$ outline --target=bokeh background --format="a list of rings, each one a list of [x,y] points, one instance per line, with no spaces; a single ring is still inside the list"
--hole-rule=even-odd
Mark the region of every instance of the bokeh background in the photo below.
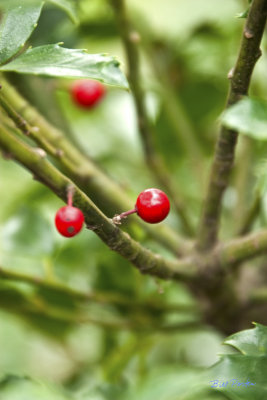
[[[201,320],[196,303],[185,286],[170,282],[160,282],[154,278],[142,276],[122,258],[108,249],[93,233],[85,229],[76,237],[70,240],[60,237],[54,228],[54,214],[64,204],[46,188],[32,179],[30,174],[12,161],[0,158],[0,266],[10,271],[43,278],[50,282],[59,281],[80,291],[97,291],[105,297],[115,293],[137,302],[150,302],[167,307],[174,304],[185,308],[167,313],[85,301],[75,302],[71,296],[32,284],[0,280],[0,373],[26,375],[70,389],[80,398],[96,400],[111,399],[167,400],[180,398],[176,393],[187,393],[204,367],[212,365],[225,350],[221,344],[224,334],[207,327],[162,332],[157,329],[158,323],[175,323]],[[192,221],[196,226],[204,194],[203,180],[207,177],[220,117],[226,98],[228,87],[227,75],[236,58],[244,20],[236,16],[246,10],[247,2],[239,0],[171,0],[161,1],[127,0],[128,11],[141,36],[141,60],[142,84],[146,90],[148,110],[157,130],[156,142],[180,191],[186,199]],[[78,109],[71,99],[69,92],[70,81],[9,74],[10,79],[31,102],[52,122],[59,127],[125,189],[134,202],[139,192],[156,184],[145,166],[132,97],[129,92],[107,86],[106,98],[96,107],[89,111]],[[30,43],[34,45],[59,42],[70,48],[86,48],[91,53],[108,53],[114,55],[121,61],[123,71],[127,72],[123,49],[116,27],[112,10],[106,0],[79,0],[80,26],[75,26],[61,10],[46,5]],[[236,218],[224,218],[223,236],[227,236],[235,230],[244,209],[254,190],[256,172],[243,162],[243,176],[237,168],[224,198],[224,216],[232,215]],[[252,91],[259,96],[266,93],[267,80],[264,56],[256,67]],[[200,168],[194,168],[195,160],[186,152],[188,137],[193,137],[202,159]],[[168,257],[168,252],[136,229],[135,235],[148,247]],[[173,211],[165,223],[178,230],[182,227]],[[248,157],[261,159],[265,147],[254,144],[253,151]],[[237,158],[245,157],[248,147],[244,138],[239,148]],[[126,319],[133,321],[137,329],[131,330],[119,326]],[[237,189],[239,184],[245,200],[240,204]],[[260,217],[261,223],[266,220],[266,211],[263,207]],[[84,322],[72,317],[83,314]],[[177,106],[175,114],[171,109],[174,102]],[[115,210],[106,210],[111,218]],[[165,90],[172,87],[172,96]],[[105,321],[112,322],[105,327]]]

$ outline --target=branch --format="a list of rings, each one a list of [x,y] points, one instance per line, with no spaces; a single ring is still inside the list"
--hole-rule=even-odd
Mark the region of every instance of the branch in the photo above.
[[[167,333],[170,333],[178,331],[187,331],[192,330],[194,331],[198,329],[202,331],[204,329],[208,330],[209,328],[196,319],[196,321],[182,322],[174,324],[164,324],[148,319],[145,321],[140,322],[137,318],[129,319],[123,319],[113,318],[111,319],[97,318],[93,316],[83,315],[75,315],[68,313],[59,312],[53,309],[43,310],[36,306],[37,310],[29,310],[22,306],[19,311],[29,313],[32,315],[42,316],[46,318],[51,318],[63,323],[76,324],[90,324],[97,325],[105,329],[134,331],[138,332],[151,331],[155,331]]]
[[[267,251],[267,230],[263,230],[258,232],[245,236],[241,238],[234,239],[224,244],[218,246],[218,255],[220,259],[221,264],[225,266],[233,266],[240,265],[241,262],[248,260],[262,254]]]
[[[243,235],[249,232],[250,229],[255,220],[258,216],[260,212],[261,208],[261,204],[262,200],[260,194],[257,192],[250,207],[247,211],[247,214],[245,214],[244,219],[241,226],[239,230],[239,235]]]
[[[237,154],[235,162],[235,166],[233,174],[233,178],[231,180],[231,186],[234,187],[237,194],[237,199],[236,203],[231,212],[234,223],[233,231],[237,232],[236,236],[238,236],[244,221],[245,221],[248,210],[247,202],[248,198],[248,193],[251,193],[250,170],[251,170],[253,147],[253,142],[251,138],[244,136],[240,136],[238,144],[239,148],[239,152]],[[242,235],[248,232],[248,231],[243,233]]]
[[[21,132],[35,141],[35,143],[39,145],[53,157],[60,158],[62,154],[60,150],[52,145],[47,141],[45,137],[39,134],[39,128],[36,126],[32,126],[19,114],[15,110],[8,102],[5,98],[1,92],[0,95],[0,104],[10,118]]]
[[[94,324],[106,329],[119,330],[144,331],[162,331],[167,333],[175,331],[205,328],[198,319],[189,321],[181,322],[178,324],[167,325],[163,323],[158,319],[144,317],[144,315],[130,318],[120,318],[116,317],[102,318],[86,314],[85,312],[80,313],[77,309],[75,313],[49,306],[45,303],[27,299],[27,302],[21,302],[9,304],[0,303],[0,308],[2,308],[17,315],[21,318],[25,316],[30,322],[32,317],[43,318],[70,325],[85,324]]]
[[[168,69],[165,60],[166,54],[158,50],[155,44],[155,38],[149,25],[149,21],[138,13],[135,14],[134,25],[138,27],[138,30],[141,34],[141,44],[146,52],[148,60],[150,63],[158,83],[160,84],[158,89],[162,98],[166,114],[169,121],[173,128],[174,132],[181,143],[184,149],[188,153],[188,157],[193,161],[193,166],[196,166],[198,178],[200,173],[199,166],[203,161],[203,152],[196,139],[197,134],[184,107],[170,78]]]
[[[93,302],[103,304],[111,304],[115,306],[121,306],[126,307],[129,309],[136,309],[143,312],[179,312],[192,312],[197,311],[196,306],[188,304],[166,304],[154,302],[150,300],[148,301],[133,301],[127,297],[117,293],[92,292],[86,292],[75,289],[57,281],[49,281],[45,280],[40,277],[28,275],[17,272],[11,271],[0,266],[0,279],[9,281],[22,282],[41,288],[50,290],[59,294],[67,295],[75,301],[82,302]]]
[[[224,191],[227,186],[234,160],[236,141],[237,143],[237,131],[229,129],[224,126],[222,126],[216,146],[215,155],[212,167],[208,191],[200,224],[198,238],[197,248],[200,250],[207,250],[213,247],[217,240],[221,210],[221,202]],[[267,12],[267,0],[253,0],[244,30],[239,55],[234,70],[230,74],[231,84],[226,107],[236,103],[242,96],[247,94],[252,73],[256,62],[261,54],[259,47],[262,37],[266,20]]]
[[[267,230],[262,231],[218,245],[208,256],[199,254],[193,254],[182,259],[174,260],[168,260],[157,254],[153,253],[129,237],[129,235],[121,230],[108,219],[81,190],[75,187],[74,201],[74,205],[83,211],[88,229],[94,231],[107,246],[118,253],[130,262],[142,273],[158,277],[167,280],[178,280],[186,282],[191,282],[199,287],[202,278],[206,278],[205,268],[212,269],[212,277],[221,271],[221,266],[226,271],[231,267],[251,258],[258,256],[267,250]],[[72,182],[47,161],[46,157],[37,150],[39,149],[34,149],[17,138],[0,126],[0,147],[13,158],[33,173],[34,177],[48,187],[59,197],[64,201],[67,201],[67,189]],[[201,283],[204,287],[205,283]]]
[[[115,214],[124,211],[133,207],[133,202],[125,193],[121,187],[110,178],[91,161],[78,151],[60,130],[56,128],[46,120],[23,98],[18,93],[5,79],[1,78],[3,85],[0,103],[14,123],[23,131],[26,123],[27,130],[25,133],[49,154],[54,157],[71,178],[82,190],[86,192],[99,207],[105,211],[110,210]],[[182,254],[188,250],[188,242],[182,238],[175,232],[165,225],[154,227],[148,225],[138,218],[133,216],[132,221],[138,224],[153,238],[176,254]]]
[[[128,63],[128,78],[134,101],[138,120],[139,130],[144,149],[145,158],[148,166],[158,182],[170,195],[177,212],[180,217],[185,232],[189,235],[193,235],[194,231],[189,218],[185,211],[185,206],[180,193],[177,192],[171,180],[165,164],[157,152],[154,140],[155,133],[154,132],[146,109],[145,98],[145,93],[141,86],[140,65],[139,58],[139,52],[137,46],[137,37],[138,35],[132,28],[125,9],[124,0],[111,0],[111,4],[113,8],[117,20],[118,26],[125,50]]]
[[[261,303],[265,303],[267,300],[267,287],[263,286],[265,287],[261,287],[252,291],[250,295],[250,299],[252,303],[256,304]]]
[[[100,238],[110,249],[115,251],[128,260],[143,273],[156,276],[165,279],[169,279],[185,281],[192,278],[195,273],[195,269],[193,265],[189,265],[187,260],[182,261],[176,260],[167,260],[159,255],[153,253],[149,250],[143,247],[137,242],[131,239],[129,235],[121,230],[97,208],[95,204],[79,189],[75,186],[75,192],[73,201],[74,205],[82,210],[85,216],[85,220],[87,227],[96,233]],[[11,134],[3,127],[0,126],[0,147],[10,155],[10,157],[17,161],[33,173],[34,178],[47,186],[60,198],[64,201],[67,201],[67,189],[72,182],[52,165],[38,149],[34,149]]]

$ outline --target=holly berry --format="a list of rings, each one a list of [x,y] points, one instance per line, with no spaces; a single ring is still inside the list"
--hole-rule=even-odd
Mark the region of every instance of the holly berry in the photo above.
[[[170,210],[170,203],[168,198],[166,194],[162,191],[158,189],[151,188],[144,191],[140,193],[137,199],[135,207],[138,214],[140,218],[149,223],[158,223],[166,218]]]
[[[117,224],[121,224],[121,219],[126,218],[129,214],[137,213],[140,218],[149,223],[158,223],[164,220],[167,216],[170,210],[170,203],[168,198],[166,194],[162,191],[154,188],[150,188],[140,193],[137,199],[134,209],[123,213],[114,217],[113,222]]]
[[[84,216],[81,210],[75,207],[67,205],[59,209],[56,214],[55,219],[55,224],[57,229],[60,234],[66,237],[72,237],[78,234],[82,228],[84,221]]]
[[[66,237],[72,237],[78,234],[82,228],[84,221],[84,215],[80,209],[72,206],[73,193],[74,189],[72,186],[69,186],[67,196],[68,201],[68,205],[61,208],[57,211],[55,218],[55,224],[57,229],[60,234]]]
[[[71,89],[71,94],[73,99],[75,103],[84,108],[91,108],[93,107],[102,100],[106,92],[105,88],[100,82],[92,80],[77,80],[73,85]]]

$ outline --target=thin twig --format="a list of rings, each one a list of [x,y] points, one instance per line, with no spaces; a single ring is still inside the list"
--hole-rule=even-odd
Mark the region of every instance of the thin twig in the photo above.
[[[165,164],[156,149],[154,141],[154,132],[147,111],[145,101],[145,94],[141,85],[140,66],[140,56],[137,46],[138,38],[138,34],[132,29],[130,21],[127,15],[124,0],[111,0],[111,4],[114,9],[114,13],[117,20],[118,26],[125,50],[128,64],[128,77],[130,86],[134,99],[140,134],[143,145],[146,162],[150,170],[160,184],[172,197],[172,201],[181,220],[185,233],[192,236],[194,232],[190,219],[185,210],[185,205],[181,195],[182,194],[177,192],[169,174]]]
[[[132,309],[138,309],[144,312],[162,312],[166,313],[171,312],[193,312],[197,310],[196,306],[188,304],[167,304],[154,302],[150,300],[140,302],[138,299],[134,302],[129,298],[117,293],[107,293],[96,291],[84,292],[65,285],[65,284],[58,281],[49,281],[37,276],[27,275],[28,274],[12,271],[0,266],[0,279],[9,281],[22,282],[41,288],[69,296],[71,298],[75,301],[82,302],[93,302],[103,304],[111,304],[117,306],[123,306]]]
[[[262,230],[239,238],[233,239],[218,246],[218,250],[217,252],[220,259],[221,264],[225,266],[226,268],[238,266],[244,261],[248,260],[265,253],[267,250],[267,230]]]
[[[250,174],[252,161],[253,149],[253,142],[251,138],[244,136],[240,136],[238,144],[239,148],[236,155],[236,159],[235,166],[233,170],[233,179],[231,179],[231,185],[236,191],[237,196],[237,200],[235,205],[232,210],[232,217],[235,222],[233,229],[239,236],[240,227],[246,217],[247,209],[248,192],[251,192],[251,185]]]
[[[222,126],[216,146],[214,159],[212,167],[208,191],[200,224],[198,237],[197,248],[202,251],[210,249],[216,244],[218,235],[219,223],[221,211],[221,202],[224,191],[227,186],[234,160],[236,141],[237,143],[237,131],[229,129],[224,126]],[[231,85],[226,107],[236,103],[242,96],[247,94],[252,73],[256,62],[261,54],[260,45],[266,21],[267,11],[267,0],[253,0],[244,30],[240,50],[235,67],[229,75]]]
[[[18,113],[15,110],[8,102],[5,98],[1,92],[0,95],[0,104],[10,118],[15,124],[18,129],[22,131],[25,135],[30,137],[39,145],[43,148],[50,154],[58,158],[60,155],[59,149],[56,148],[47,141],[45,137],[41,136],[39,132],[39,127],[36,126],[32,126]]]
[[[158,54],[153,42],[154,38],[152,31],[147,20],[142,18],[142,15],[135,15],[134,24],[137,28],[141,36],[140,42],[143,47],[156,77],[157,81],[160,85],[159,91],[163,101],[165,112],[174,131],[182,146],[187,153],[188,158],[191,159],[198,170],[198,178],[200,173],[199,166],[203,160],[203,151],[196,139],[196,134],[195,129],[186,112],[177,92],[170,79],[169,76],[164,59],[164,54]]]
[[[240,237],[248,233],[251,227],[255,220],[258,216],[260,212],[262,199],[259,193],[256,193],[252,203],[250,207],[245,215],[238,233]]]

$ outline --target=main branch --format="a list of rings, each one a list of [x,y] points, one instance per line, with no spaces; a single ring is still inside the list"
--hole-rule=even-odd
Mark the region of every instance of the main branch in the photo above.
[[[216,146],[215,155],[212,167],[207,196],[204,206],[203,214],[200,223],[197,246],[199,250],[205,251],[213,247],[217,241],[221,208],[222,197],[225,189],[228,183],[234,160],[236,141],[237,143],[237,131],[222,126]],[[235,103],[243,96],[247,94],[252,73],[256,62],[262,53],[259,48],[264,30],[267,14],[267,0],[253,0],[244,30],[240,50],[235,67],[229,75],[231,82],[226,108]]]
[[[26,134],[55,159],[58,164],[77,185],[90,196],[97,205],[105,212],[108,210],[114,214],[122,212],[133,207],[133,203],[120,186],[109,177],[90,160],[83,155],[65,136],[61,131],[52,125],[33,107],[1,76],[2,86],[0,100],[0,104],[19,129]],[[181,237],[166,225],[157,226],[157,228],[149,226],[139,219],[133,218],[149,235],[176,254],[183,254],[187,248],[188,242]]]
[[[78,187],[76,187],[73,201],[74,205],[82,210],[85,216],[85,220],[88,228],[95,232],[110,249],[115,251],[125,258],[138,268],[142,273],[156,276],[165,279],[172,279],[183,280],[191,279],[195,272],[195,268],[187,260],[183,261],[175,260],[167,260],[159,255],[153,253],[149,250],[145,248],[120,229],[108,218],[97,207]],[[34,149],[7,131],[4,127],[0,126],[0,146],[9,156],[17,161],[33,173],[34,178],[47,186],[59,197],[63,200],[67,202],[67,189],[72,182],[48,161],[43,150],[40,152],[38,148]]]
[[[267,230],[262,231],[233,240],[217,246],[208,254],[192,254],[184,258],[176,260],[170,260],[152,252],[135,241],[126,233],[113,224],[112,220],[106,217],[96,206],[79,188],[75,187],[73,204],[83,211],[88,229],[93,230],[109,248],[124,257],[142,273],[159,277],[163,279],[179,280],[191,283],[192,288],[205,290],[206,284],[203,279],[209,278],[214,279],[244,261],[266,252],[267,248]],[[52,165],[47,159],[44,152],[30,146],[15,136],[0,125],[0,148],[9,155],[9,158],[15,160],[31,172],[36,180],[38,180],[49,188],[64,201],[67,201],[67,189],[72,182]]]

